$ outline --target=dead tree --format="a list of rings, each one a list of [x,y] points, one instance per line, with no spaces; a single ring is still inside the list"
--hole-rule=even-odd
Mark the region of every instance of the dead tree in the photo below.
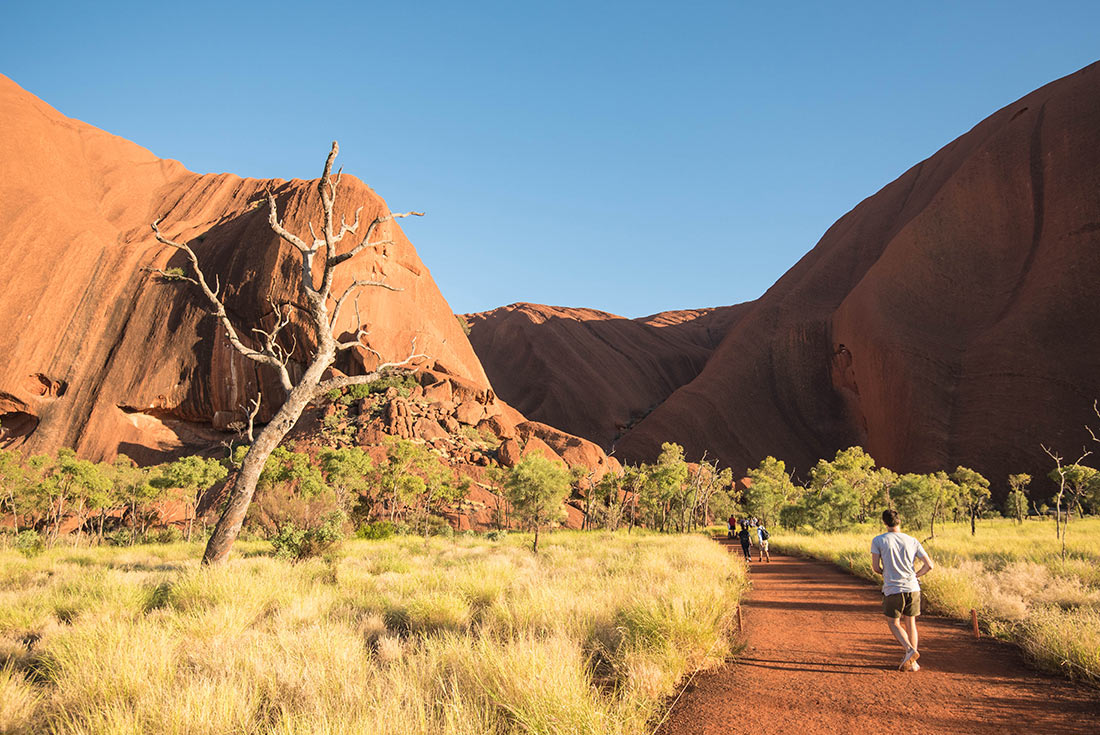
[[[348,224],[342,217],[338,226],[334,223],[334,205],[341,172],[330,173],[339,148],[334,140],[317,187],[321,199],[323,220],[320,237],[310,223],[311,244],[287,230],[278,218],[274,196],[268,191],[269,225],[276,234],[300,253],[301,265],[299,291],[305,316],[315,335],[315,344],[305,362],[305,369],[295,383],[287,366],[292,353],[278,343],[279,334],[290,322],[290,305],[273,305],[276,321],[270,331],[252,328],[261,347],[248,347],[228,315],[217,279],[212,289],[192,248],[167,238],[159,231],[159,218],[151,226],[157,240],[187,255],[193,275],[151,269],[160,275],[193,283],[200,288],[233,347],[245,357],[276,371],[286,395],[276,413],[257,435],[234,478],[229,481],[230,497],[204,552],[203,565],[224,562],[241,529],[266,460],[298,420],[306,406],[325,392],[378,379],[386,370],[411,365],[414,361],[427,355],[415,354],[415,338],[409,355],[397,362],[382,362],[381,356],[361,339],[367,334],[359,317],[356,293],[365,288],[400,289],[378,280],[355,280],[336,298],[331,292],[335,269],[369,247],[390,244],[389,240],[371,241],[379,226],[394,219],[424,214],[420,212],[382,214],[374,219],[357,245],[340,253],[338,248],[346,236],[359,233],[361,207],[356,210],[354,223]],[[340,352],[359,347],[378,358],[380,364],[369,374],[323,378]],[[341,341],[334,336],[337,320],[351,298],[356,310],[356,332],[353,339]],[[315,264],[320,266],[320,284],[317,280]]]

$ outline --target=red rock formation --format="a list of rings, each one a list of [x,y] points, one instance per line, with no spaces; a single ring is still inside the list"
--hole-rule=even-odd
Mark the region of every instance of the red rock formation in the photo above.
[[[191,241],[209,277],[219,277],[229,309],[245,331],[271,318],[268,300],[295,295],[299,260],[269,230],[261,197],[271,189],[290,230],[303,233],[319,211],[313,182],[245,179],[230,174],[198,175],[129,142],[62,115],[0,75],[0,271],[6,275],[0,297],[0,420],[3,426],[2,443],[37,450],[73,445],[83,456],[100,459],[121,451],[145,460],[218,439],[210,424],[217,415],[221,426],[240,416],[261,382],[268,397],[279,393],[273,378],[230,348],[192,285],[156,278],[143,269],[184,265],[180,255],[154,242],[148,223],[161,216],[164,234]],[[360,254],[338,273],[335,294],[355,277],[383,277],[402,292],[367,290],[359,301],[373,347],[387,357],[405,357],[415,336],[417,348],[473,386],[488,389],[487,378],[447,304],[400,228],[391,224],[378,235],[394,242]],[[367,222],[387,205],[358,179],[344,175],[336,207],[350,218],[360,204]],[[361,354],[340,365],[346,372],[373,359]],[[353,330],[354,310],[344,309],[342,329]],[[311,332],[296,324],[298,345],[308,344]],[[268,398],[261,409],[261,421],[277,404]],[[319,167],[326,148],[318,148]]]
[[[669,398],[618,445],[620,458],[650,458],[668,438],[681,442],[695,458],[706,448],[739,470],[772,453],[804,471],[815,460],[849,444],[862,444],[882,464],[901,471],[924,471],[968,464],[989,476],[997,490],[1009,472],[1027,471],[1042,477],[1051,467],[1039,446],[1043,441],[1076,458],[1086,440],[1093,399],[1100,396],[1100,341],[1097,285],[1100,281],[1100,63],[1045,86],[997,112],[849,212],[733,326],[700,375]]]
[[[623,432],[699,373],[715,346],[743,311],[742,306],[665,313],[633,320],[598,311],[521,303],[466,317],[471,327],[470,339],[500,397],[531,418],[588,439],[608,449]]]

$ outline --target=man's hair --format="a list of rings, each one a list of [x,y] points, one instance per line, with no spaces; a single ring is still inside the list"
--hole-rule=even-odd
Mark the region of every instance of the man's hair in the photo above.
[[[882,514],[882,522],[889,528],[898,526],[900,522],[900,516],[897,510],[893,509],[885,509]]]

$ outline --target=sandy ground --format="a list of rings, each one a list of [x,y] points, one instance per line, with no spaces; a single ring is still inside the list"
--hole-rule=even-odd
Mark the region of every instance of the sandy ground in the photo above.
[[[919,626],[920,672],[898,672],[903,650],[890,634],[881,613],[880,589],[822,562],[772,554],[771,564],[753,562],[750,575],[753,586],[743,606],[745,648],[734,662],[715,671],[699,674],[678,700],[659,732],[670,735],[799,733],[803,735],[854,733],[1001,733],[1100,733],[1100,692],[1028,669],[1019,648],[988,638],[975,639],[967,624],[928,615],[921,616]]]

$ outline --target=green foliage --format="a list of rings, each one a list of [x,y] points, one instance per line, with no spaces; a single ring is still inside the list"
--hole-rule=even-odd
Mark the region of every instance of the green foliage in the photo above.
[[[375,390],[373,384],[368,384],[361,383],[348,386],[345,390],[344,397],[345,401],[350,403],[362,399],[367,398],[374,392],[380,392]]]
[[[1023,523],[1028,511],[1028,499],[1025,493],[1017,489],[1011,490],[1006,498],[1004,506],[1004,516],[1016,519],[1018,523]]]
[[[284,524],[270,540],[277,558],[298,561],[313,557],[321,556],[334,549],[345,536],[343,528],[348,518],[341,510],[333,510],[322,517],[317,524],[303,528],[297,527],[293,522]]]
[[[28,529],[19,532],[16,536],[14,544],[16,550],[26,558],[32,558],[37,556],[44,551],[45,545],[43,538],[38,532]]]
[[[412,391],[418,384],[416,377],[410,373],[390,373],[370,383],[366,384],[366,395],[386,392],[391,387],[396,388],[400,396],[408,398]]]
[[[407,440],[396,439],[389,442],[386,462],[376,467],[372,474],[371,481],[378,492],[370,497],[362,496],[361,506],[356,511],[357,517],[368,520],[379,510],[387,511],[392,522],[400,515],[407,516],[411,513],[413,521],[426,532],[427,519],[466,494],[469,483],[456,481],[453,470],[441,463],[438,457],[423,445]]]
[[[320,454],[321,469],[328,485],[333,488],[346,504],[351,504],[362,495],[369,495],[372,487],[369,479],[375,469],[368,453],[359,446],[337,449],[325,448]]]
[[[1072,464],[1053,470],[1048,476],[1053,482],[1061,484],[1063,479],[1067,497],[1067,509],[1072,511],[1076,505],[1086,505],[1094,509],[1100,508],[1100,474],[1093,468],[1078,464]]]
[[[356,535],[359,538],[371,540],[380,540],[390,538],[398,534],[399,530],[398,525],[389,521],[373,521],[362,526],[357,530]]]
[[[891,496],[895,507],[900,513],[906,524],[918,529],[923,528],[925,523],[931,523],[932,515],[936,508],[938,496],[937,480],[933,476],[909,473],[900,477],[895,485],[891,489]]]
[[[464,334],[468,336],[470,335],[472,330],[471,326],[465,316],[461,314],[455,314],[456,319],[458,322]]]
[[[313,464],[308,454],[291,450],[285,447],[277,447],[268,459],[257,484],[256,497],[249,510],[246,525],[252,530],[270,536],[280,533],[285,526],[291,525],[297,529],[311,529],[317,527],[335,511],[346,512],[337,494],[327,483],[320,468]]]
[[[988,479],[976,471],[959,465],[951,476],[951,480],[958,486],[958,499],[961,508],[965,509],[970,515],[972,534],[976,533],[976,519],[981,513],[991,495]]]
[[[186,504],[188,517],[187,537],[190,541],[192,523],[196,506],[204,493],[228,476],[228,470],[225,465],[215,460],[194,456],[187,456],[162,466],[148,476],[148,486],[168,491],[174,498]]]
[[[803,493],[795,486],[785,468],[785,462],[769,456],[762,460],[758,467],[747,472],[750,483],[744,493],[743,506],[748,513],[761,519],[768,525],[772,525],[777,517],[783,525],[788,525],[780,515],[780,510],[785,506],[794,503]]]
[[[524,458],[514,467],[506,485],[506,492],[516,517],[529,527],[535,530],[535,538],[533,549],[537,552],[538,532],[542,527],[561,520],[565,516],[562,504],[570,493],[570,475],[567,469],[539,454],[533,453]]]

